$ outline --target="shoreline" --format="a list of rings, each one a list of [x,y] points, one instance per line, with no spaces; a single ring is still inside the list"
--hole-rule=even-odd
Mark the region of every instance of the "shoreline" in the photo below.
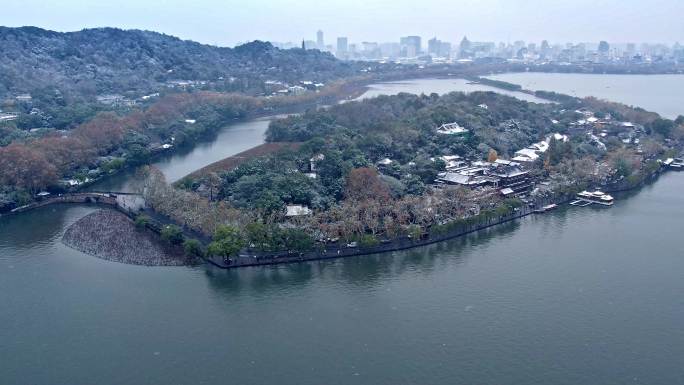
[[[320,250],[301,253],[295,253],[282,251],[266,253],[261,252],[249,253],[257,257],[245,257],[249,259],[230,264],[221,263],[220,258],[205,258],[206,262],[219,267],[229,268],[288,263],[374,254],[410,249],[444,241],[524,217],[535,212],[526,207],[522,212],[467,229],[455,231],[446,235],[429,236],[425,239],[413,240],[408,240],[401,237],[376,246],[366,247],[331,247]],[[647,177],[637,185],[629,188],[613,190],[605,187],[605,192],[626,191],[637,189],[656,177],[662,171],[658,170],[654,174]],[[54,203],[103,203],[101,202],[85,202],[81,201],[67,202],[57,199],[60,201],[42,202],[37,202],[31,207],[20,208],[19,212],[48,205]],[[257,119],[261,117],[277,116],[273,110],[266,115],[262,112],[240,119],[244,120]],[[368,88],[367,84],[363,85],[358,83],[349,86],[356,93],[363,94]],[[312,103],[305,103],[300,105],[277,108],[282,113],[287,110],[304,108]],[[154,156],[172,155],[174,152],[162,152]],[[567,203],[569,200],[546,202],[560,204]],[[452,78],[467,78],[460,75],[453,75]],[[422,78],[412,77],[404,80],[418,79]],[[526,93],[527,90],[518,90],[517,92]],[[116,206],[116,198],[114,203],[104,203]],[[423,78],[434,78],[433,74]],[[97,181],[105,180],[108,176]],[[313,105],[320,106],[320,102]],[[130,212],[126,215],[133,216]]]
[[[405,237],[399,238],[378,246],[372,246],[367,248],[359,247],[352,248],[346,247],[329,248],[322,252],[318,251],[301,253],[272,253],[268,253],[253,257],[241,255],[235,264],[227,264],[217,257],[204,257],[205,261],[214,266],[223,269],[229,269],[260,266],[306,262],[344,258],[387,253],[412,249],[447,241],[516,220],[537,213],[534,209],[529,208],[518,214],[512,215],[502,219],[444,236],[415,241]]]
[[[203,258],[208,264],[221,269],[233,269],[237,268],[317,261],[386,253],[407,250],[447,241],[520,219],[535,214],[545,214],[545,212],[540,212],[535,208],[523,206],[519,212],[499,218],[495,220],[440,235],[428,233],[426,237],[416,241],[406,237],[400,237],[379,245],[367,247],[332,247],[320,250],[297,253],[285,252],[253,252],[248,255],[242,253],[231,263],[227,263],[222,257],[207,257]],[[612,188],[605,186],[604,191],[608,193],[617,193],[634,191],[642,188],[648,184],[656,182],[665,169],[660,169],[633,187],[620,187]],[[575,199],[575,193],[556,200],[552,200],[543,203],[554,204],[559,206],[567,204]]]
[[[230,263],[220,257],[200,257],[206,264],[223,269],[316,261],[386,253],[417,248],[446,241],[520,219],[539,212],[536,207],[523,206],[511,214],[469,225],[463,225],[459,228],[441,233],[435,231],[422,233],[419,239],[415,240],[408,236],[399,237],[380,244],[365,247],[361,246],[353,247],[338,244],[325,248],[319,246],[317,250],[312,250],[305,252],[291,252],[287,251],[267,252],[259,251],[243,252]],[[3,215],[17,214],[27,211],[55,204],[91,204],[113,208],[119,214],[124,216],[130,221],[135,218],[135,213],[125,209],[118,204],[116,198],[102,193],[77,193],[71,195],[56,197],[22,208],[18,211]],[[637,190],[648,184],[656,183],[661,174],[668,171],[664,168],[660,168],[632,187],[611,186],[603,186],[603,191],[610,193],[628,192]],[[150,223],[146,224],[146,229],[159,236],[162,226],[174,222],[161,214],[155,213]],[[199,237],[184,226],[180,226],[186,238],[198,240],[206,246],[210,240],[205,237]],[[564,205],[575,199],[575,194],[542,202],[546,204]],[[127,264],[149,266],[157,266],[123,261],[115,261]],[[109,260],[79,249],[73,248],[93,257]],[[149,209],[140,213],[150,214]],[[177,266],[185,266],[190,264],[185,263]]]

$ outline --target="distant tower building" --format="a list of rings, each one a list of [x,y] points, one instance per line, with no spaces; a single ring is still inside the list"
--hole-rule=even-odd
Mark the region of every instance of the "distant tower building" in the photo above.
[[[324,36],[323,31],[319,30],[317,32],[317,41],[316,39],[318,49],[323,50],[325,47],[324,40]]]
[[[337,49],[336,49],[338,56],[342,56],[348,52],[348,41],[347,37],[338,37],[337,40]]]
[[[528,50],[526,47],[522,47],[516,51],[516,58],[519,59],[524,59],[525,55],[527,55],[529,51]]]
[[[301,48],[302,50],[306,50],[305,40],[303,39],[302,38]]]
[[[428,54],[431,55],[438,56],[440,52],[441,48],[441,41],[440,41],[435,37],[429,40],[428,41]]]
[[[383,56],[391,58],[395,58],[399,56],[401,52],[401,48],[399,43],[383,43],[380,45],[381,55]]]
[[[598,56],[599,54],[598,60],[603,61],[607,61],[611,55],[610,54],[610,47],[607,41],[600,41],[598,48]]]
[[[381,57],[381,53],[379,45],[377,42],[362,42],[362,53],[365,58],[372,59],[378,59]]]
[[[471,43],[467,38],[465,35],[460,44],[459,51],[459,57],[462,58],[466,58],[470,56],[471,47]]]
[[[636,44],[634,43],[628,43],[626,48],[626,52],[630,55],[634,55],[636,52]]]
[[[541,44],[540,55],[542,58],[546,58],[550,55],[551,51],[550,45],[549,44],[547,40],[543,40]]]
[[[451,55],[451,43],[442,41],[441,43],[440,52],[440,56],[445,57],[450,57]]]
[[[449,57],[451,50],[451,45],[450,43],[439,40],[435,37],[428,41],[428,54],[433,57]]]
[[[421,36],[408,36],[406,37],[401,37],[400,41],[402,56],[409,57],[413,57],[419,55],[421,51]]]

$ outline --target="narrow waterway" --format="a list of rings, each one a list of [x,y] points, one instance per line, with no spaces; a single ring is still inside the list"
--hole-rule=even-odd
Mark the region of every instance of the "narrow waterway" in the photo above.
[[[403,252],[335,260],[224,271],[208,267],[140,267],[104,261],[67,248],[59,241],[68,225],[97,208],[90,206],[54,206],[0,219],[0,383],[4,385],[45,384],[378,384],[675,384],[684,382],[684,330],[684,244],[681,239],[684,210],[684,173],[670,173],[641,190],[619,197],[613,208],[563,208],[547,214],[530,217],[447,242]],[[261,142],[267,122],[259,121],[251,132],[242,122],[221,131],[213,144],[158,162],[170,179]],[[195,163],[186,168],[184,159]]]
[[[179,149],[169,156],[164,156],[152,164],[162,171],[170,183],[174,182],[200,168],[230,156],[264,143],[264,135],[273,116],[245,121],[241,121],[226,126],[219,130],[215,135],[205,139],[194,145]],[[130,192],[135,191],[135,185],[138,181],[135,176],[136,170],[131,169],[107,178],[88,187],[89,190]]]

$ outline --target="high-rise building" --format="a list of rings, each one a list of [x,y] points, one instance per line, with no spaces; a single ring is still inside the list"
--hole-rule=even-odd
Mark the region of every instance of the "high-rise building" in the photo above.
[[[362,42],[363,51],[372,51],[378,49],[378,43],[376,42],[364,42],[366,41]]]
[[[399,43],[384,43],[380,44],[381,55],[385,57],[391,58],[395,58],[399,56],[401,52],[401,48]]]
[[[471,56],[472,55],[471,50],[471,43],[467,38],[465,35],[461,42],[459,48],[459,57],[462,58],[467,58]]]
[[[319,30],[317,32],[317,39],[316,41],[318,49],[323,50],[325,47],[324,40],[324,36],[323,31]]]
[[[435,38],[428,40],[428,55],[435,57],[449,57],[451,50],[451,45],[450,43],[439,40],[435,36]]]
[[[450,57],[452,48],[451,43],[442,41],[441,43],[440,52],[440,56],[445,57]]]
[[[634,43],[628,43],[626,47],[626,53],[633,56],[636,52],[636,44]]]
[[[420,54],[421,50],[421,36],[407,36],[400,39],[401,50],[402,56],[409,57],[414,57]]]
[[[438,56],[441,49],[441,41],[439,40],[435,37],[431,38],[433,39],[428,40],[428,54]]]
[[[523,48],[525,47],[525,42],[521,40],[516,40],[518,41],[514,41],[513,46],[516,51],[518,51]]]
[[[365,58],[372,59],[379,59],[381,56],[381,51],[378,43],[376,42],[362,42],[362,54]]]
[[[337,40],[337,45],[336,50],[338,55],[342,55],[347,53],[348,51],[348,41],[347,37],[338,37]]]
[[[540,56],[543,58],[546,58],[550,56],[551,52],[551,48],[547,40],[543,40],[541,44]]]

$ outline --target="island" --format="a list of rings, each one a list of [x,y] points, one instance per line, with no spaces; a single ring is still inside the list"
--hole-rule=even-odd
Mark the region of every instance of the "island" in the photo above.
[[[393,251],[437,242],[537,212],[549,210],[564,202],[607,203],[599,194],[629,190],[652,180],[680,154],[684,131],[684,116],[672,121],[643,110],[592,98],[580,99],[562,95],[548,94],[556,101],[538,105],[491,92],[422,95],[402,94],[340,104],[273,121],[266,134],[272,150],[213,165],[204,172],[191,174],[174,185],[168,185],[160,172],[148,168],[144,191],[148,206],[185,227],[214,238],[201,252],[213,263],[223,267],[277,263]]]

